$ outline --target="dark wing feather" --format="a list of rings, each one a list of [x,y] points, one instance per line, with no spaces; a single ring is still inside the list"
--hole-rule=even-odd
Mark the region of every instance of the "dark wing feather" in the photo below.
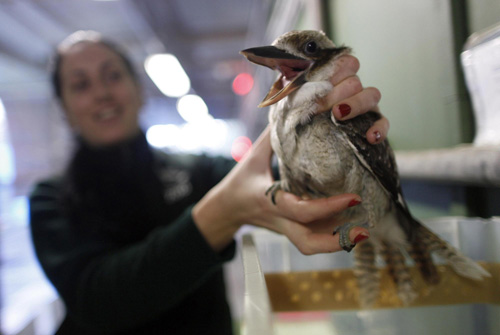
[[[398,208],[398,213],[400,217],[400,223],[410,239],[413,237],[413,228],[420,225],[411,215],[402,194],[401,186],[394,154],[387,139],[380,144],[374,145],[370,144],[366,138],[366,133],[373,123],[381,117],[379,113],[373,112],[369,112],[346,121],[337,121],[338,126],[346,135],[351,143],[368,166],[374,176],[386,190]]]

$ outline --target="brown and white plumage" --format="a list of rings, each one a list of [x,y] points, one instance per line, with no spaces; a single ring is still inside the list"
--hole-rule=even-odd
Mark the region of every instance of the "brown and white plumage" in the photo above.
[[[355,273],[360,285],[362,305],[371,307],[378,297],[379,273],[376,263],[376,255],[382,256],[397,287],[398,294],[403,303],[408,304],[416,297],[406,259],[407,255],[411,256],[426,281],[432,284],[440,280],[430,253],[438,253],[447,260],[458,274],[473,279],[479,279],[490,274],[473,261],[464,256],[412,217],[402,194],[394,156],[387,139],[378,145],[370,145],[365,136],[368,128],[381,116],[372,111],[347,121],[337,121],[328,113],[320,113],[316,101],[333,89],[329,79],[337,69],[335,59],[350,52],[349,48],[336,46],[320,31],[292,31],[281,36],[271,46],[247,49],[241,52],[251,61],[280,71],[280,75],[260,106],[271,105],[269,117],[271,128],[271,143],[278,160],[281,180],[275,186],[273,192],[278,188],[306,198],[319,198],[345,193],[357,193],[363,198],[362,203],[343,212],[343,220],[360,224],[367,223],[370,228],[370,238],[355,248]]]

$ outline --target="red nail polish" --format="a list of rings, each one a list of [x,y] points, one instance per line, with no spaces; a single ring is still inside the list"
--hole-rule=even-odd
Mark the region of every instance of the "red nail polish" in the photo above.
[[[367,233],[362,232],[361,233],[357,235],[354,239],[354,244],[357,244],[369,238],[369,235],[365,234]]]
[[[346,117],[351,111],[351,107],[349,105],[345,104],[341,104],[338,106],[341,114],[342,118]]]
[[[361,201],[357,199],[353,199],[349,202],[348,207],[352,207],[357,205],[361,203]]]

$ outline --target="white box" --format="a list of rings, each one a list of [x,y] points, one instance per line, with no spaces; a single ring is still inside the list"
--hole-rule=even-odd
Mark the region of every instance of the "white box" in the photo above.
[[[500,221],[500,217],[488,220],[458,217],[449,217],[424,221],[431,229],[473,259],[480,261],[494,275],[481,283],[462,279],[453,273],[445,272],[444,287],[437,291],[429,288],[422,291],[429,296],[416,305],[404,307],[391,298],[373,309],[363,311],[355,304],[356,296],[348,296],[352,290],[352,255],[344,252],[309,256],[303,256],[285,237],[263,230],[254,230],[243,237],[242,254],[245,273],[245,298],[242,333],[250,335],[277,334],[304,334],[311,335],[356,334],[411,335],[428,334],[481,335],[500,334]],[[452,303],[455,295],[460,303]],[[446,280],[454,285],[447,287]],[[389,291],[394,287],[382,288]],[[446,301],[440,302],[442,296]],[[334,307],[329,309],[324,306]]]

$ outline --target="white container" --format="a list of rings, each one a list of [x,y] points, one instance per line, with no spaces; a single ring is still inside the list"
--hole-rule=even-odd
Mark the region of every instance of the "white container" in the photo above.
[[[472,100],[476,126],[476,134],[474,140],[474,145],[482,146],[487,145],[492,145],[496,146],[500,145],[500,38],[500,23],[483,31],[478,32],[470,36],[465,45],[464,50],[461,55],[461,59],[467,86]]]
[[[473,259],[483,262],[493,275],[483,283],[467,281],[463,291],[459,285],[446,294],[428,289],[427,294],[431,297],[461,295],[470,300],[455,304],[435,302],[429,305],[421,304],[417,307],[402,307],[396,303],[368,310],[362,310],[352,306],[352,296],[349,303],[347,288],[353,283],[348,277],[352,263],[352,254],[342,252],[310,256],[303,256],[285,237],[263,230],[255,230],[244,236],[242,255],[245,272],[245,305],[243,313],[243,334],[253,335],[270,334],[288,334],[327,335],[346,334],[421,335],[445,334],[464,335],[476,334],[487,335],[500,334],[500,217],[488,220],[457,217],[433,219],[425,222],[431,229]],[[272,276],[278,276],[286,285],[276,286]],[[278,311],[270,307],[273,300],[279,307]],[[325,302],[335,309],[321,309]],[[331,280],[324,279],[328,272],[332,274]],[[461,283],[450,274],[450,280]],[[483,298],[494,303],[481,303]],[[347,299],[344,310],[342,300]],[[285,295],[276,297],[276,292]],[[316,301],[319,309],[313,308]],[[295,311],[294,306],[302,306]]]

